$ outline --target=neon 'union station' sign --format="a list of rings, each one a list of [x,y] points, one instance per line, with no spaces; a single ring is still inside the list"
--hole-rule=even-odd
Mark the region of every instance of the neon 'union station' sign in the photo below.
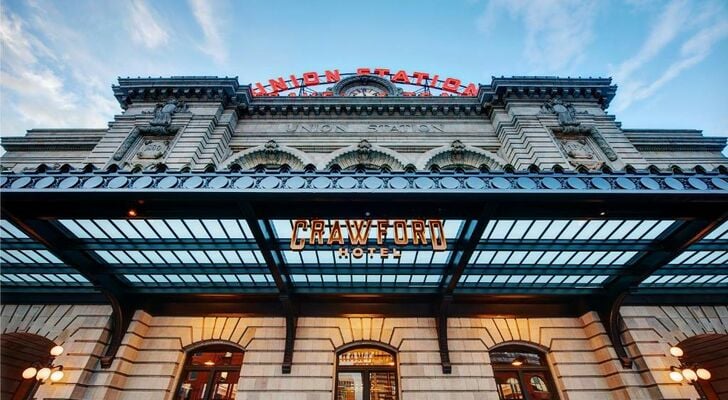
[[[387,68],[377,68],[359,67],[356,72],[342,73],[337,69],[327,69],[322,72],[312,71],[275,77],[262,82],[257,82],[253,84],[251,89],[253,96],[335,96],[358,95],[337,89],[337,84],[353,77],[369,78],[372,82],[370,86],[376,87],[378,82],[381,86],[392,85],[398,89],[393,91],[381,90],[373,90],[368,93],[359,88],[360,95],[379,96],[476,96],[478,89],[474,83],[466,83],[461,79],[428,72],[397,70],[391,70]]]

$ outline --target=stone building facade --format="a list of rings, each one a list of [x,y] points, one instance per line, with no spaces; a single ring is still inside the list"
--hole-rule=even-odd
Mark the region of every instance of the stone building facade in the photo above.
[[[492,353],[515,346],[542,354],[554,385],[548,398],[560,399],[698,399],[696,386],[669,380],[670,367],[685,362],[669,355],[670,346],[683,344],[692,362],[711,366],[710,398],[728,398],[728,224],[728,159],[722,155],[726,139],[706,137],[696,130],[625,129],[607,109],[617,90],[609,79],[536,77],[494,78],[489,85],[481,85],[476,96],[346,96],[347,89],[372,83],[357,74],[340,80],[332,96],[257,96],[234,77],[121,78],[113,89],[123,111],[101,129],[33,129],[22,137],[3,137],[2,177],[4,233],[2,321],[4,369],[11,365],[12,335],[38,336],[63,346],[66,352],[54,361],[65,368],[62,381],[38,386],[37,399],[173,399],[179,391],[187,358],[206,345],[226,345],[244,352],[235,393],[237,399],[337,399],[339,350],[358,343],[394,352],[397,384],[393,398],[404,399],[510,399],[497,382]],[[233,218],[222,200],[235,199],[242,214],[270,213],[270,220],[324,216],[329,205],[345,219],[347,195],[354,207],[391,218],[420,209],[439,209],[443,219],[472,220],[478,239],[466,238],[467,221],[461,229],[437,285],[409,290],[391,285],[333,287],[305,278],[308,287],[299,283],[284,247],[264,255],[272,290],[248,291],[246,284],[218,286],[213,279],[196,287],[170,280],[149,285],[143,272],[108,273],[98,257],[84,258],[83,251],[114,251],[114,236],[66,237],[47,227],[71,226],[63,221],[112,220],[137,217],[195,219]],[[471,262],[457,261],[485,251],[488,243],[478,241],[490,220],[543,220],[550,207],[563,220],[575,209],[639,226],[639,219],[678,221],[648,243],[625,240],[613,245],[616,228],[590,251],[628,251],[631,243],[640,253],[619,271],[604,272],[605,283],[510,285],[520,272],[511,272],[501,285],[476,283],[461,289],[475,275]],[[13,252],[44,251],[59,259],[51,261],[59,277],[68,268],[74,271],[68,286],[38,277],[47,272]],[[277,245],[254,228],[250,229],[263,253]],[[3,399],[12,397],[6,388],[19,384],[3,374]],[[129,240],[143,250],[168,244]],[[525,253],[542,244],[521,236]],[[215,244],[188,237],[187,246],[211,246]],[[693,264],[683,261],[702,251],[712,252]],[[702,272],[680,272],[680,268],[705,267]],[[377,299],[371,309],[355,307]]]

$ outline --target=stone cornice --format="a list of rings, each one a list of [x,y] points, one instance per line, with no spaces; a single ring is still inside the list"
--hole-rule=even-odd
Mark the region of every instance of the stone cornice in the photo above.
[[[606,109],[616,94],[617,86],[611,84],[611,78],[565,78],[546,76],[516,76],[512,77],[493,77],[490,86],[480,85],[478,96],[482,103],[500,104],[510,101],[518,101],[522,100],[533,101],[543,101],[553,98],[560,98],[573,101],[582,100],[596,100],[602,109]]]
[[[275,113],[315,113],[328,112],[358,115],[413,113],[423,113],[429,115],[439,115],[444,110],[446,116],[448,111],[478,114],[495,104],[502,104],[509,101],[542,101],[557,97],[573,101],[581,100],[595,101],[606,109],[616,93],[616,86],[611,84],[611,78],[588,78],[526,77],[494,78],[489,85],[480,85],[477,97],[444,96],[388,97],[379,98],[325,97],[316,96],[308,97],[252,97],[250,85],[239,85],[237,77],[231,78],[182,76],[165,78],[119,78],[119,84],[113,86],[115,96],[125,110],[133,102],[160,102],[172,97],[192,101],[218,101],[226,105],[237,105],[242,114]]]
[[[35,138],[29,137],[6,137],[1,139],[0,144],[6,151],[64,151],[68,150],[73,151],[90,151],[97,145],[105,133],[105,131],[97,136],[67,137],[56,138],[50,137]]]
[[[316,98],[294,97],[267,97],[265,98],[255,98],[248,106],[241,106],[242,115],[280,116],[297,115],[342,115],[365,116],[470,116],[479,115],[484,112],[484,108],[475,98],[453,97],[373,97],[369,98],[361,97],[322,97]]]
[[[638,150],[645,151],[707,151],[722,152],[728,142],[728,138],[722,137],[707,137],[702,135],[702,131],[698,130],[656,129],[623,129],[625,136]]]
[[[240,86],[237,77],[225,78],[202,76],[174,76],[167,78],[119,78],[119,84],[111,86],[115,96],[124,110],[133,102],[159,102],[164,101],[171,97],[191,101],[218,101],[225,105],[246,102],[250,99],[250,91],[248,86]]]

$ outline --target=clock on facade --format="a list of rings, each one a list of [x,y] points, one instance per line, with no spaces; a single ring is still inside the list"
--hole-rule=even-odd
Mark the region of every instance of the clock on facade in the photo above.
[[[358,75],[345,78],[340,81],[331,89],[335,95],[342,96],[367,97],[375,97],[397,95],[399,91],[391,82],[378,76],[368,75]]]
[[[346,89],[343,93],[343,95],[348,96],[368,97],[377,96],[382,96],[387,94],[383,89],[377,87],[365,85],[361,85],[359,86],[352,86]]]

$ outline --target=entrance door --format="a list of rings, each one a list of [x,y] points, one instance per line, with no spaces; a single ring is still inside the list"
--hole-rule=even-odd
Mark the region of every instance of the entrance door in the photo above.
[[[243,353],[234,347],[214,345],[194,350],[188,355],[183,373],[174,400],[234,400],[236,393],[243,357]]]
[[[500,400],[554,400],[558,399],[548,368],[543,355],[532,350],[518,347],[508,347],[490,353],[497,388]]]
[[[359,348],[339,354],[337,363],[336,400],[398,400],[398,394],[396,368],[393,355],[388,352],[379,349],[366,347],[368,348]]]

